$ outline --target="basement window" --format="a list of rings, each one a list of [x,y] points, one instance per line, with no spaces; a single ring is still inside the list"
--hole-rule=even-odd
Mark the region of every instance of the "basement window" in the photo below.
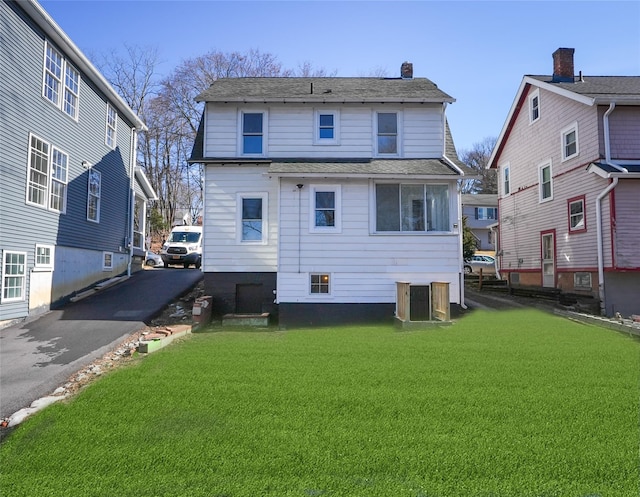
[[[310,274],[310,294],[330,294],[330,278],[329,274]]]

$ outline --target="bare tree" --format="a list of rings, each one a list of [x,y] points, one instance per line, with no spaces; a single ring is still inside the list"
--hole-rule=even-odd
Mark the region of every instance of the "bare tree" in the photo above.
[[[482,141],[474,144],[471,150],[462,150],[459,154],[460,160],[478,173],[481,179],[468,180],[463,184],[462,193],[474,193],[497,194],[497,171],[492,169],[486,169],[493,150],[497,141],[496,137],[487,137]]]

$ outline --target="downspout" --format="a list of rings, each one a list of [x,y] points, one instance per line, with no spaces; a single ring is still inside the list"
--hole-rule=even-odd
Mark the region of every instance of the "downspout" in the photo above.
[[[598,196],[596,200],[596,217],[597,239],[598,289],[600,304],[600,312],[602,316],[606,315],[606,308],[604,278],[603,234],[602,215],[602,201],[618,184],[618,177],[614,177],[612,181]],[[605,163],[617,170],[623,173],[628,172],[628,170],[611,162],[610,134],[609,123],[609,116],[615,108],[615,102],[611,102],[608,109],[603,116],[603,127],[605,147]]]

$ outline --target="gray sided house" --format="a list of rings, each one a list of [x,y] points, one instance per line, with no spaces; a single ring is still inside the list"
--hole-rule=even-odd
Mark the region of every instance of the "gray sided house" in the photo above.
[[[280,326],[319,325],[352,322],[393,320],[396,304],[396,281],[425,285],[440,281],[448,284],[451,304],[463,303],[461,215],[458,182],[471,172],[458,160],[444,110],[455,100],[426,78],[413,78],[412,64],[404,63],[401,78],[246,78],[220,79],[196,98],[206,104],[190,162],[205,164],[205,194],[203,267],[206,292],[214,297],[213,316],[231,313],[267,313],[278,318]]]
[[[553,74],[524,76],[491,157],[489,167],[498,169],[499,187],[499,232],[498,249],[501,274],[509,278],[513,284],[557,288],[566,293],[582,294],[599,300],[602,313],[609,316],[640,314],[640,147],[640,76],[590,76],[574,70],[574,48],[560,48],[553,53]]]
[[[0,0],[0,189],[0,324],[43,312],[93,283],[132,271],[141,264],[144,252],[144,225],[146,201],[156,196],[144,175],[135,165],[136,134],[146,127],[95,68],[36,1],[17,1]]]
[[[495,237],[492,226],[496,224],[498,219],[498,196],[495,194],[462,194],[462,209],[463,215],[466,219],[467,226],[471,229],[476,242],[476,249],[482,251],[495,251]]]

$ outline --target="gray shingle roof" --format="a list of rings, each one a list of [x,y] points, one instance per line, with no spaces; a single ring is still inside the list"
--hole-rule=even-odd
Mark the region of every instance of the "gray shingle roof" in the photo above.
[[[594,99],[599,102],[621,101],[636,102],[640,103],[640,76],[583,76],[582,80],[578,77],[575,78],[575,82],[553,82],[552,76],[529,75],[530,78]]]
[[[493,207],[498,207],[498,194],[462,194],[462,204],[468,206]]]
[[[338,77],[326,78],[278,77],[274,78],[220,78],[196,97],[196,101],[225,102],[383,102],[453,102],[456,100],[441,90],[431,80],[424,78],[342,78]]]

